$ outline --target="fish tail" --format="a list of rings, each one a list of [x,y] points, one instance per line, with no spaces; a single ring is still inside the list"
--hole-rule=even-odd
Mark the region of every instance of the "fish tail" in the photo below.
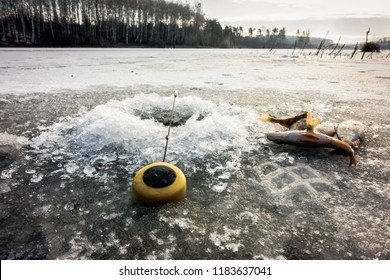
[[[349,166],[356,166],[357,164],[357,162],[354,150],[353,149],[349,144],[343,141],[334,139],[332,142],[333,145],[330,146],[335,149],[332,153],[333,154],[340,154],[349,157],[350,161]]]
[[[262,116],[256,119],[261,121],[264,122],[271,122],[272,118],[272,116],[268,114],[262,114]]]
[[[319,118],[315,118],[313,119],[310,111],[309,113],[308,111],[306,119],[306,123],[307,131],[309,131],[313,132],[315,128],[321,121],[321,119]]]
[[[355,166],[357,165],[357,161],[354,153],[353,153],[349,155],[350,159],[350,163],[349,166]]]

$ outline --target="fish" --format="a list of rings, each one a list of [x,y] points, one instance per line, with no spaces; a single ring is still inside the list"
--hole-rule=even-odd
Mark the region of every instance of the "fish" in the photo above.
[[[332,137],[336,135],[337,133],[337,129],[338,125],[336,123],[328,122],[321,122],[314,128],[314,132],[321,133]],[[293,124],[289,127],[289,130],[305,130],[306,128],[306,119],[302,119]]]
[[[302,147],[322,147],[334,149],[334,153],[341,154],[349,157],[350,160],[349,165],[352,166],[352,165],[356,166],[357,162],[353,148],[349,144],[345,142],[327,135],[320,133],[314,132],[315,127],[319,124],[321,120],[319,118],[313,119],[309,111],[306,118],[306,130],[293,130],[280,132],[270,133],[266,134],[267,139],[274,142],[278,144],[287,144]]]
[[[305,130],[307,121],[306,120],[307,116],[307,112],[303,111],[294,116],[278,117],[273,116],[269,114],[263,114],[262,117],[256,118],[259,120],[264,122],[268,122],[277,123],[291,130]],[[315,127],[314,132],[325,134],[329,136],[335,136],[337,133],[337,129],[338,125],[334,123],[330,122],[319,122],[317,126]]]
[[[287,128],[289,128],[295,123],[302,119],[306,119],[307,115],[308,112],[303,111],[294,116],[276,117],[269,114],[262,114],[262,116],[256,119],[265,122],[277,123]]]
[[[353,120],[349,120],[341,123],[339,125],[337,129],[337,137],[341,140],[347,143],[353,147],[354,148],[359,148],[360,144],[364,139],[367,128],[364,124],[358,121]]]
[[[315,127],[314,132],[321,133],[332,137],[336,135],[337,135],[338,124],[331,122],[323,122],[319,124],[317,125],[319,126]]]

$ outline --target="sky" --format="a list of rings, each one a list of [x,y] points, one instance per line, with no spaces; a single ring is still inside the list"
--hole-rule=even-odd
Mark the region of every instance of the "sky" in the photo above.
[[[260,28],[264,26],[271,29],[275,27],[281,28],[285,27],[288,35],[296,35],[297,29],[304,30],[310,30],[311,36],[315,36],[324,37],[329,30],[328,39],[338,40],[341,35],[341,41],[345,43],[352,43],[365,40],[365,34],[369,27],[370,29],[369,39],[374,39],[378,37],[390,36],[390,0],[325,0],[321,1],[309,0],[195,0],[202,4],[202,8],[205,14],[209,18],[217,18],[222,25],[242,26],[246,31],[249,27]]]

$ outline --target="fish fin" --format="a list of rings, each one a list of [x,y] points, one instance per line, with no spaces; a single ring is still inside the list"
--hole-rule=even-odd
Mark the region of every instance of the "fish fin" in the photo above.
[[[262,114],[262,116],[256,119],[261,121],[264,122],[270,122],[272,117],[271,115],[267,114]]]
[[[356,149],[359,148],[360,143],[360,139],[357,140],[352,142],[351,145],[352,147]]]
[[[315,128],[321,121],[321,119],[319,118],[315,118],[313,119],[310,111],[309,113],[308,111],[306,119],[306,123],[307,131],[313,132]]]

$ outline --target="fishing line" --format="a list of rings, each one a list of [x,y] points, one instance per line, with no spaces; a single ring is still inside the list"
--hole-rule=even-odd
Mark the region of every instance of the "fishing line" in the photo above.
[[[168,128],[168,132],[165,138],[166,139],[166,143],[165,147],[164,154],[162,162],[165,162],[168,146],[170,135],[170,133],[173,121],[174,115],[175,105],[176,99],[178,94],[176,90],[174,94],[174,99],[172,108],[171,112],[170,121]]]
[[[177,167],[172,164],[165,162],[168,146],[170,135],[170,131],[172,126],[174,115],[176,96],[177,98],[177,93],[175,90],[174,98],[167,135],[166,136],[166,142],[163,160],[162,162],[155,162],[144,167],[139,170],[134,177],[132,185],[132,195],[135,200],[142,204],[149,206],[160,206],[164,204],[176,202],[184,198],[186,191],[186,178],[183,172]]]

